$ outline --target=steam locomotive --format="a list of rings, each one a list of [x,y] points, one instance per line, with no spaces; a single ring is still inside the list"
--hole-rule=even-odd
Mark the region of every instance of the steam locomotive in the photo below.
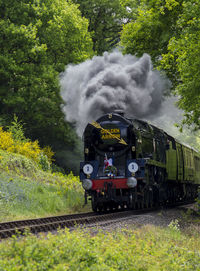
[[[84,144],[84,161],[80,163],[80,179],[85,190],[85,199],[89,198],[92,204],[92,208],[94,212],[127,208],[133,209],[140,208],[147,208],[158,205],[173,203],[196,199],[200,182],[200,154],[192,148],[180,143],[174,138],[159,128],[144,121],[136,119],[131,119],[124,117],[123,113],[119,112],[115,113],[105,114],[96,121],[88,124],[85,129],[83,136]]]

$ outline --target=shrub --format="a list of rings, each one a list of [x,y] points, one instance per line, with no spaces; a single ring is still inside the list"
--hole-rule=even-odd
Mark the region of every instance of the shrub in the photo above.
[[[41,153],[42,152],[39,146],[38,141],[30,142],[32,141],[26,142],[22,142],[16,141],[15,144],[15,153],[18,153],[23,155],[34,160],[34,161],[39,162],[39,156]]]
[[[39,157],[39,163],[42,169],[42,170],[46,171],[50,170],[50,161],[49,163],[47,155],[44,155],[42,152]]]
[[[62,173],[58,172],[52,174],[54,178],[54,183],[59,186],[60,186],[60,190],[64,192],[64,193],[70,191],[68,190],[75,189],[77,191],[83,191],[81,183],[79,177],[73,175],[72,171],[71,173],[67,175],[63,175]]]
[[[57,164],[52,164],[51,167],[53,173],[57,173],[55,172],[59,173],[58,172],[60,173],[65,174],[65,172],[63,168],[56,165]]]
[[[48,146],[47,146],[42,149],[39,145],[38,141],[37,140],[33,142],[25,138],[23,133],[21,124],[16,124],[16,122],[10,127],[9,131],[4,131],[2,126],[1,128],[0,126],[0,149],[5,150],[9,152],[16,153],[23,155],[31,159],[32,159],[40,165],[42,169],[47,170],[49,170],[51,164],[53,160],[52,158],[54,154],[50,147]]]
[[[51,163],[51,162],[55,160],[52,158],[54,156],[54,152],[52,150],[50,146],[45,146],[42,150],[43,154],[47,156],[49,162]]]
[[[4,128],[0,127],[0,148],[4,150],[6,150],[12,152],[14,151],[14,140],[13,140],[11,132],[2,131],[4,130],[2,129]]]
[[[24,134],[24,130],[23,125],[21,121],[18,121],[18,117],[15,115],[14,114],[14,119],[12,123],[11,121],[11,125],[7,126],[8,130],[12,135],[13,139],[17,141],[27,141],[27,140]]]

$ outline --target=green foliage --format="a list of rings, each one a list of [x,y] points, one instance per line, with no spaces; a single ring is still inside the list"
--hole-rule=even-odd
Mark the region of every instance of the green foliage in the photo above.
[[[88,58],[93,54],[91,37],[87,30],[88,24],[86,19],[82,18],[77,6],[71,3],[71,1],[59,0],[37,1],[33,0],[13,1],[4,1],[0,0],[0,84],[0,115],[3,119],[7,118],[7,125],[12,122],[14,114],[25,124],[25,136],[34,140],[39,139],[41,146],[50,145],[56,150],[75,146],[74,138],[71,131],[73,129],[65,122],[65,118],[61,108],[63,102],[60,96],[59,74],[63,71],[66,65],[70,63],[77,63],[83,61]]]
[[[16,219],[29,218],[45,216],[62,213],[64,214],[68,213],[79,212],[82,208],[84,201],[83,191],[78,191],[74,188],[69,188],[67,192],[61,190],[61,187],[55,184],[51,184],[43,182],[35,181],[31,180],[30,178],[26,178],[11,174],[11,170],[7,173],[0,173],[0,221],[6,221]],[[49,175],[49,179],[54,178]],[[37,174],[37,171],[34,173]]]
[[[198,208],[198,212],[200,216],[200,189],[199,187],[198,194],[197,202]]]
[[[180,230],[179,227],[180,227],[177,219],[173,220],[172,220],[169,225],[169,228],[173,230],[179,231]]]
[[[65,174],[64,169],[63,168],[56,165],[57,164],[52,164],[51,169],[53,173],[58,172],[64,174]]]
[[[6,126],[6,118],[5,120],[4,116],[0,116],[0,126]]]
[[[51,166],[50,168],[50,161],[49,163],[47,155],[44,155],[42,152],[39,157],[39,163],[41,166],[42,170],[46,171],[50,170]]]
[[[122,29],[122,25],[127,17],[128,14],[126,8],[121,5],[120,0],[112,0],[114,1],[104,0],[99,1],[97,0],[73,0],[74,3],[79,4],[79,7],[83,16],[89,20],[89,31],[92,35],[93,43],[94,44],[93,48],[95,52],[99,55],[106,51],[109,51],[115,47],[119,41],[119,33]]]
[[[48,164],[46,165],[47,161],[40,163],[44,163],[44,171],[42,168],[41,164],[39,164],[33,160],[23,155],[11,153],[1,150],[0,151],[0,171],[9,174],[27,178],[36,181],[46,182],[54,185],[58,186],[63,193],[65,193],[74,188],[76,190],[82,193],[83,191],[81,184],[78,177],[74,176],[72,172],[67,175],[63,174],[60,172],[56,172],[52,173],[49,171],[47,171]]]
[[[199,54],[200,50],[200,19],[200,2],[196,0],[189,1],[177,0],[155,0],[149,1],[145,0],[141,1],[134,12],[131,10],[136,7],[136,1],[127,0],[125,3],[129,7],[132,12],[132,22],[124,26],[121,36],[121,45],[124,46],[124,52],[139,55],[145,53],[149,53],[152,59],[159,69],[163,69],[172,82],[172,86],[179,98],[179,107],[185,111],[185,117],[183,124],[194,125],[196,129],[200,129],[200,94],[199,90],[200,86],[199,82],[200,72],[199,70],[200,60]]]
[[[66,176],[66,175],[59,173],[50,174],[48,160],[43,161],[42,166],[44,170],[41,170],[41,165],[22,155],[17,154],[13,154],[0,150],[0,221],[9,220],[27,217],[36,217],[61,213],[71,213],[83,211],[84,197],[84,191],[78,177],[75,177],[72,173]],[[87,205],[86,210],[89,208]]]
[[[45,147],[46,148],[41,149],[38,143],[38,141],[31,142],[31,141],[25,138],[22,128],[21,124],[15,121],[12,126],[9,126],[9,131],[7,132],[2,129],[2,127],[0,127],[0,150],[5,150],[12,153],[17,153],[25,156],[26,157],[30,158],[40,165],[43,169],[47,170],[50,169],[50,165],[52,161],[52,157],[54,154],[49,146]]]
[[[181,233],[177,236],[173,234],[168,230],[148,226],[133,230],[122,230],[105,234],[101,232],[94,235],[81,231],[74,231],[70,232],[67,228],[64,232],[60,231],[57,235],[50,234],[38,237],[33,235],[27,236],[19,241],[15,235],[9,242],[3,241],[0,245],[0,269],[5,270],[47,270],[103,270],[107,271],[124,270],[167,270],[172,271],[191,270],[199,270],[200,266],[200,253],[199,255],[200,246],[199,237],[189,237]]]
[[[8,126],[8,131],[12,134],[12,138],[15,140],[20,141],[27,141],[27,139],[25,138],[23,125],[21,121],[18,121],[18,118],[15,114],[14,116],[14,120],[12,121],[10,126]]]
[[[121,45],[124,46],[124,52],[134,54],[140,56],[144,53],[150,54],[154,62],[158,61],[160,56],[164,53],[166,53],[169,40],[174,34],[174,26],[176,22],[179,13],[181,9],[181,0],[177,1],[173,0],[162,0],[156,1],[158,0],[147,1],[149,0],[144,0],[142,1],[125,1],[126,4],[132,12],[132,21],[124,26],[121,36]],[[136,2],[139,2],[137,8],[136,7]]]
[[[37,163],[33,160],[28,158],[23,155],[11,153],[9,153],[5,151],[0,150],[0,171],[3,172],[10,173],[11,175],[15,174],[14,175],[30,178],[29,177],[33,179],[31,180],[36,180],[37,178],[37,172],[40,172],[38,163]],[[41,175],[41,180],[42,178],[42,173]]]
[[[188,2],[184,1],[182,7],[183,5],[183,12],[179,15],[179,19],[177,21],[176,27],[180,35],[176,35],[170,39],[168,46],[168,51],[163,57],[161,63],[161,67],[165,69],[168,75],[173,81],[176,91],[180,97],[179,103],[179,107],[185,111],[185,119],[183,124],[194,124],[198,130],[200,127],[200,94],[199,90],[200,86],[199,80],[200,74],[199,68],[200,62],[200,44],[199,40],[200,36],[200,20],[198,19],[200,15],[200,5],[199,1],[192,1]],[[177,71],[172,75],[173,70]]]
[[[182,133],[179,133],[176,137],[179,141],[187,144],[194,148],[200,152],[200,131],[192,132],[188,129],[184,129]]]

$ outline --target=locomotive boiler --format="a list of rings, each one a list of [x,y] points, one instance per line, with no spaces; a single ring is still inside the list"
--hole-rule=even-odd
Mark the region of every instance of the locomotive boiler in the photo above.
[[[126,118],[123,114],[114,112],[104,115],[97,120],[88,124],[85,129],[83,136],[84,144],[84,161],[80,163],[80,179],[85,190],[85,198],[89,197],[91,201],[93,211],[102,211],[127,208],[133,209],[138,208],[146,208],[157,205],[196,199],[198,188],[200,184],[200,154],[192,148],[182,144],[162,130],[144,121]]]

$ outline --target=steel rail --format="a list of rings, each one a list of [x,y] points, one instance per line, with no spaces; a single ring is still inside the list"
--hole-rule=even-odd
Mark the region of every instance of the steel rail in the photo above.
[[[150,210],[146,209],[144,210],[135,210],[123,211],[112,213],[106,213],[98,214],[92,213],[71,215],[42,218],[17,221],[6,222],[0,223],[0,238],[2,239],[11,237],[13,235],[20,235],[27,231],[33,233],[35,233],[51,231],[66,227],[68,228],[72,228],[76,226],[83,225],[89,225],[100,222],[104,222],[112,220],[117,220],[123,218],[129,217],[136,214],[141,214]]]
[[[20,220],[4,222],[0,223],[0,230],[3,230],[9,228],[13,228],[21,226],[28,226],[33,224],[37,225],[39,223],[45,223],[58,221],[67,220],[84,217],[94,216],[96,214],[92,212],[89,213],[85,213],[75,214],[56,216],[52,216],[41,218],[32,219]]]
[[[41,232],[46,232],[56,230],[60,228],[72,228],[78,226],[86,226],[96,224],[100,222],[101,223],[112,221],[113,222],[118,220],[122,218],[128,218],[135,215],[141,215],[153,211],[157,211],[164,207],[159,206],[157,207],[149,208],[134,210],[119,211],[112,213],[87,213],[67,215],[47,217],[34,219],[22,220],[13,221],[0,223],[0,239],[8,238],[14,235],[21,235],[27,231],[35,234]],[[191,204],[191,202],[182,202],[182,204],[179,203],[175,205],[167,206],[165,208],[172,208],[177,207],[184,204]]]
[[[87,217],[88,218],[95,215],[95,214],[91,212],[89,213],[73,214],[67,215],[55,216],[39,218],[34,219],[20,220],[4,222],[0,223],[0,237],[1,239],[5,238],[10,237],[14,234],[19,233],[23,233],[27,230],[34,233],[39,232],[44,230],[45,232],[45,227],[48,229],[46,230],[50,229],[50,225],[52,225],[52,230],[56,229],[54,228],[57,222],[58,226],[63,224],[63,221],[71,221],[76,220]]]

